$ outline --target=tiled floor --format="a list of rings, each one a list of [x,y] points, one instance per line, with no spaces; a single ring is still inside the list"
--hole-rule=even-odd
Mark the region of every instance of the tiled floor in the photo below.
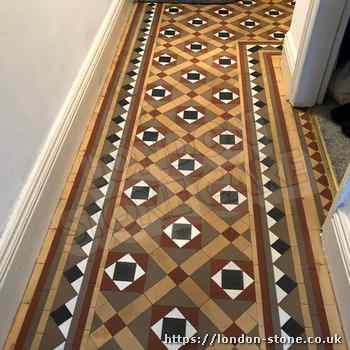
[[[265,336],[277,335],[302,336],[342,334],[327,268],[320,244],[320,228],[333,198],[315,134],[307,113],[293,111],[285,100],[279,65],[283,35],[288,29],[294,4],[288,0],[262,1],[245,0],[225,6],[164,5],[138,4],[129,34],[105,90],[99,110],[92,122],[42,251],[7,344],[7,349],[178,349],[164,343],[164,334],[178,334],[205,338],[205,334]],[[333,347],[298,345],[261,345],[238,345],[233,348],[324,349]],[[208,348],[209,343],[203,346],[189,344],[183,348]]]

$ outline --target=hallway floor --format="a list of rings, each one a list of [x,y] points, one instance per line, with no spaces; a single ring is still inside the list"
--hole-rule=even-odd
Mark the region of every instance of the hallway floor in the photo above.
[[[293,111],[285,101],[280,74],[280,60],[283,36],[289,26],[294,4],[288,0],[270,1],[243,0],[231,5],[138,4],[125,43],[117,60],[97,113],[92,120],[36,266],[7,344],[7,349],[178,349],[181,345],[165,344],[165,335],[196,336],[204,344],[187,344],[183,349],[208,348],[212,334],[231,336],[328,336],[342,333],[320,239],[320,227],[332,202],[332,194],[314,130],[307,113]],[[234,349],[332,349],[324,345],[235,345]],[[212,348],[233,349],[228,345],[216,345]]]

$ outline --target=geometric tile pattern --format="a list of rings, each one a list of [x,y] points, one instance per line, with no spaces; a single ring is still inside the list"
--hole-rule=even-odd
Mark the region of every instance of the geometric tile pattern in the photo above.
[[[271,150],[272,141],[269,128],[269,117],[266,113],[266,103],[263,99],[262,93],[264,89],[261,83],[261,72],[259,71],[256,53],[260,50],[269,47],[273,49],[280,49],[280,45],[255,44],[246,46],[246,51],[249,73],[250,89],[252,96],[253,112],[256,140],[257,138],[258,157],[263,188],[263,206],[266,217],[267,231],[269,238],[271,258],[272,259],[275,290],[281,335],[286,336],[293,336],[289,333],[289,329],[286,325],[293,323],[298,330],[298,336],[303,334],[304,330],[302,326],[293,318],[289,310],[284,307],[286,298],[293,292],[297,285],[294,279],[287,273],[288,269],[281,268],[280,261],[284,259],[290,253],[289,242],[280,237],[280,224],[285,220],[285,213],[282,202],[277,198],[281,196],[279,181],[277,175],[270,176],[276,172],[272,170],[276,167],[276,159],[274,154]],[[279,203],[277,207],[275,203]]]
[[[118,81],[110,124],[105,125],[106,137],[96,155],[98,163],[89,187],[79,213],[74,212],[72,222],[78,224],[62,249],[68,255],[63,267],[52,272],[58,284],[30,319],[31,328],[23,339],[27,347],[103,349],[179,349],[182,345],[166,343],[167,336],[204,336],[207,332],[235,336],[244,335],[257,336],[269,330],[259,309],[268,302],[262,296],[264,282],[269,290],[274,333],[293,336],[305,334],[305,319],[301,309],[300,289],[296,275],[295,264],[274,147],[277,141],[273,138],[259,53],[264,49],[280,49],[282,34],[288,30],[293,6],[286,0],[266,1],[243,0],[223,5],[149,4],[137,5],[142,16],[129,40],[135,40],[125,65],[125,74],[118,71]],[[246,126],[247,115],[243,115],[241,106],[247,97],[240,90],[240,79],[248,79],[253,113],[254,140],[248,140]],[[242,58],[236,41],[248,40],[245,53],[248,66],[246,74],[240,70]],[[253,149],[259,166],[256,173],[252,173],[247,154]],[[264,214],[262,227],[255,227],[252,218],[257,207]],[[262,196],[256,196],[247,184],[253,177]],[[313,162],[315,172],[319,171],[318,182],[326,186],[319,166]],[[268,274],[260,275],[260,263],[268,265]],[[261,249],[268,252],[264,261],[259,260]],[[272,44],[254,44],[273,39]],[[302,123],[307,137],[307,122]],[[256,241],[263,241],[264,248],[257,245]]]

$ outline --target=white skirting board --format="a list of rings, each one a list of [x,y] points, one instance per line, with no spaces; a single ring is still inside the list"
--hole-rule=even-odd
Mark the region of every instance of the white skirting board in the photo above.
[[[132,0],[113,0],[109,9],[92,44],[87,56],[59,114],[28,180],[22,191],[0,241],[0,308],[1,312],[0,333],[0,349],[3,346],[30,276],[52,216],[56,207],[75,156],[80,144],[89,119],[93,112],[102,86],[105,80],[119,40],[122,35],[126,22],[132,13],[134,5]]]
[[[340,315],[347,343],[350,344],[350,306],[349,302],[350,288],[350,222],[348,216],[339,208],[326,223],[323,229],[322,239],[325,252],[327,259],[331,277],[338,306],[338,310]]]

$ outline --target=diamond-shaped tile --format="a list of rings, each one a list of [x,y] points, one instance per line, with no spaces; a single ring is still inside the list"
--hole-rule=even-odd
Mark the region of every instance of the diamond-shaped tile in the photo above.
[[[204,117],[204,114],[199,111],[194,107],[189,107],[184,110],[178,113],[177,115],[188,123],[191,124],[197,121],[203,117]]]
[[[285,37],[285,33],[281,31],[276,31],[271,33],[270,32],[269,36],[274,39],[279,40],[283,40]]]
[[[245,7],[251,7],[255,5],[256,3],[256,1],[252,0],[242,0],[238,1],[238,3],[239,4]]]
[[[176,59],[170,55],[166,53],[163,53],[155,58],[154,60],[160,64],[164,66],[172,63],[176,61]]]
[[[167,7],[165,11],[170,14],[172,15],[176,15],[182,13],[183,11],[182,9],[176,6],[171,6]]]
[[[234,35],[234,34],[226,30],[221,30],[217,32],[214,35],[218,38],[223,40],[227,40],[233,37]]]
[[[187,72],[181,76],[184,78],[184,79],[192,83],[196,83],[205,78],[205,76],[199,72],[195,70],[190,70],[192,71]]]
[[[170,28],[166,28],[160,31],[162,32],[160,32],[164,37],[168,38],[172,38],[180,34],[175,28],[169,27]]]
[[[199,17],[196,17],[188,21],[189,24],[195,27],[200,27],[206,24],[208,24],[206,23],[208,22],[203,19]]]
[[[232,11],[230,9],[222,7],[222,8],[216,10],[215,13],[220,16],[223,17],[230,16],[228,15],[232,14]]]
[[[167,90],[167,89],[160,85],[157,86],[147,91],[147,94],[157,101],[162,100],[162,99],[171,95],[170,91]]]
[[[236,135],[231,132],[227,130],[225,130],[225,131],[213,138],[213,140],[222,146],[223,148],[228,149],[232,148],[233,147],[242,141],[242,139]]]
[[[253,29],[260,25],[260,24],[261,23],[256,20],[252,18],[248,18],[243,21],[239,23],[244,27],[248,29]]]
[[[186,46],[187,49],[193,52],[197,53],[207,48],[208,47],[204,44],[196,41],[194,42],[192,42],[187,45]]]
[[[233,58],[226,56],[222,56],[220,57],[214,61],[217,64],[224,68],[227,68],[236,63],[236,62]]]
[[[136,205],[141,205],[150,199],[157,195],[157,192],[145,182],[141,181],[136,184],[130,187],[124,192],[126,196],[132,200]]]
[[[226,88],[225,89],[221,89],[221,90],[214,94],[214,97],[220,101],[226,104],[228,104],[232,102],[238,98],[239,97],[237,94],[230,90]]]
[[[151,146],[163,139],[165,138],[163,134],[153,127],[150,127],[146,129],[138,134],[137,135],[138,138],[142,141],[148,146]]]
[[[145,272],[139,264],[135,260],[130,254],[126,254],[115,262],[107,267],[105,271],[114,283],[119,290],[122,291],[131,285],[145,274]]]
[[[190,155],[186,154],[172,163],[172,167],[173,166],[180,172],[184,175],[187,176],[191,174],[195,171],[199,169],[201,167],[201,163],[200,163]]]
[[[234,210],[235,208],[246,200],[245,196],[230,185],[227,185],[227,186],[223,188],[212,197],[226,209],[230,211]]]
[[[151,326],[152,330],[167,349],[172,350],[176,350],[184,346],[180,343],[165,343],[166,337],[170,337],[176,336],[183,337],[192,337],[198,332],[191,323],[186,318],[178,308],[173,308],[171,311],[158,321]]]
[[[173,223],[164,229],[164,233],[180,248],[184,247],[187,244],[200,234],[200,231],[190,222],[184,217],[181,217]]]
[[[280,16],[284,13],[278,9],[274,8],[272,8],[268,10],[264,13],[268,16],[275,18]]]
[[[222,288],[225,292],[231,299],[235,299],[246,289],[255,281],[234,262],[232,260],[227,264],[220,270],[211,277],[211,278],[218,286]]]

